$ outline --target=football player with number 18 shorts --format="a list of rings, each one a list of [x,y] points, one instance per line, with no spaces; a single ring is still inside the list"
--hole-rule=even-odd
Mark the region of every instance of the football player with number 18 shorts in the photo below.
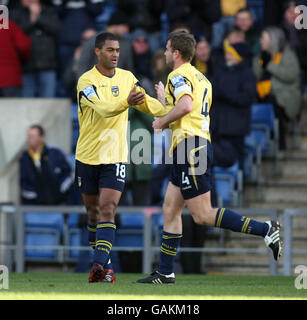
[[[127,129],[128,123],[128,110],[129,106],[156,117],[166,115],[166,109],[159,101],[147,95],[142,88],[138,85],[138,81],[132,73],[117,67],[120,49],[118,38],[110,33],[103,33],[96,36],[95,51],[98,58],[98,64],[79,78],[77,87],[78,109],[78,114],[80,131],[76,149],[76,163],[75,182],[81,193],[88,215],[88,222],[89,242],[94,250],[94,263],[90,271],[89,282],[115,282],[115,275],[110,256],[116,230],[115,219],[116,208],[120,199],[126,179],[126,163],[128,159]]]

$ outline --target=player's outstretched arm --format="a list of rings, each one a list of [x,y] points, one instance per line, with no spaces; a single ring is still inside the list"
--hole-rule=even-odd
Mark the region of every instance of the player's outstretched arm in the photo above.
[[[161,118],[156,119],[153,123],[153,128],[157,130],[163,129],[167,127],[171,123],[183,117],[192,111],[192,99],[190,95],[185,94],[181,97],[177,103],[171,111]]]
[[[165,108],[163,103],[162,103],[158,100],[146,94],[145,90],[139,86],[135,87],[135,88],[138,92],[142,92],[144,95],[144,100],[143,102],[136,105],[135,104],[131,104],[131,106],[140,111],[155,117],[161,117],[167,114],[168,110]]]
[[[124,99],[117,102],[111,102],[105,99],[104,96],[99,96],[96,89],[94,85],[87,81],[80,80],[78,84],[78,94],[79,104],[82,98],[82,104],[92,108],[98,113],[105,118],[113,117],[127,110],[129,106],[133,106],[137,107],[139,105],[146,105],[145,98],[145,92],[137,91],[135,86],[130,92],[127,98]]]

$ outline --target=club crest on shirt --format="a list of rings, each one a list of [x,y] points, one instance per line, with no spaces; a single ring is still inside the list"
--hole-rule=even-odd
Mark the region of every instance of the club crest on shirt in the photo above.
[[[111,90],[114,97],[117,97],[119,94],[119,87],[117,86],[112,86]]]

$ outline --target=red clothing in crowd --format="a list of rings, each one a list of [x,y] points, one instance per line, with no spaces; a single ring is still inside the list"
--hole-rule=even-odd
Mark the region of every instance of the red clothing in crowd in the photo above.
[[[0,53],[0,88],[15,87],[22,87],[22,61],[26,61],[30,58],[31,42],[30,38],[11,20],[9,20],[9,29],[0,29],[0,42],[1,46]]]

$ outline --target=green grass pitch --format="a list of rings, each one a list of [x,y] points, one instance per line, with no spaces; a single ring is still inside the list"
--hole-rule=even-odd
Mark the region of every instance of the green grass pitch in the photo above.
[[[0,290],[0,300],[5,299],[11,299],[18,300],[27,299],[44,300],[51,299],[76,300],[80,299],[97,300],[101,299],[106,300],[182,300],[226,299],[230,300],[237,299],[262,299],[266,300],[277,299],[307,299],[307,290],[303,289],[299,290],[295,288],[294,283],[295,277],[246,276],[218,275],[183,275],[177,274],[175,285],[151,285],[137,284],[136,280],[143,276],[139,274],[118,274],[116,283],[112,284],[102,283],[88,283],[88,274],[64,273],[27,273],[21,274],[9,273],[9,289],[5,290]]]

